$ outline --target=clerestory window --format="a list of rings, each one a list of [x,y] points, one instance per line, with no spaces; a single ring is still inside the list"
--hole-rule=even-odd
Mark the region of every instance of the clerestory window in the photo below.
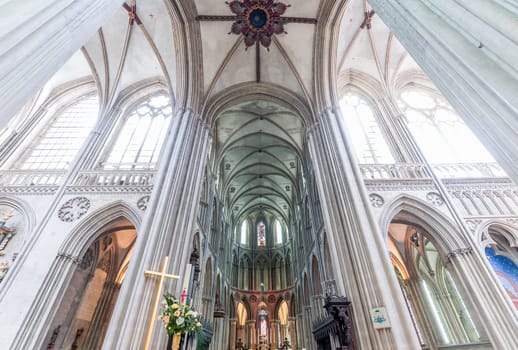
[[[123,126],[115,143],[104,165],[105,169],[149,169],[155,167],[161,150],[172,114],[172,109],[169,98],[164,95],[155,95],[147,99],[138,105],[135,109],[131,111]]]
[[[369,164],[380,164],[395,163],[392,155],[371,107],[366,100],[352,93],[347,93],[340,101],[341,110],[344,116],[346,127],[350,136],[358,158],[360,163]]]
[[[97,120],[99,107],[97,96],[89,96],[77,102],[66,108],[61,112],[57,113],[30,148],[25,159],[21,161],[20,169],[30,170],[43,169],[62,170],[67,169],[86,139]]]

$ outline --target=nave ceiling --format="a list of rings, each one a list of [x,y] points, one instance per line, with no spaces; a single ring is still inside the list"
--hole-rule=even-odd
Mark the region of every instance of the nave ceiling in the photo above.
[[[209,16],[234,16],[229,6],[224,0],[196,0],[190,5],[198,16],[204,16],[205,20],[193,20],[189,28],[199,26],[192,36],[198,36],[199,49],[191,54],[198,58],[198,73],[203,81],[198,84],[185,78],[178,43],[179,27],[175,22],[173,2],[160,0],[134,1],[128,0],[83,48],[72,57],[47,85],[46,93],[68,82],[82,79],[95,81],[103,112],[107,111],[139,88],[159,83],[161,89],[170,93],[174,104],[179,104],[179,92],[187,90],[185,84],[192,84],[202,90],[202,114],[227,91],[237,86],[252,94],[258,80],[263,90],[271,86],[285,91],[306,106],[309,115],[316,99],[315,63],[331,55],[314,52],[314,43],[325,38],[315,38],[317,23],[286,23],[283,29],[288,33],[274,34],[268,49],[261,45],[247,47],[243,36],[230,33],[233,21],[224,20],[208,20]],[[239,217],[251,212],[266,210],[288,223],[290,211],[300,199],[296,198],[297,179],[302,168],[301,157],[303,151],[308,118],[286,104],[282,105],[266,92],[260,97],[245,98],[222,109],[208,122],[212,127],[213,145],[217,159],[214,171],[218,175],[223,198],[227,197],[226,209]],[[341,92],[343,87],[350,83],[372,88],[391,93],[399,77],[417,68],[414,62],[364,0],[350,0],[345,3],[342,19],[336,32],[337,44],[332,56],[334,75],[329,83]],[[326,21],[320,14],[323,6],[329,6],[328,1],[285,0],[287,7],[282,16],[303,18],[307,20]]]

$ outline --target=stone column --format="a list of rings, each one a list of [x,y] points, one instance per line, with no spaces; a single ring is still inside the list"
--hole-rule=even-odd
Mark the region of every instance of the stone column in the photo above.
[[[121,285],[113,281],[109,281],[105,283],[99,302],[101,302],[96,306],[96,310],[87,333],[83,346],[86,349],[97,349],[102,345],[107,325],[110,320],[111,313],[115,304],[114,300],[117,298]]]
[[[518,348],[518,314],[506,293],[500,283],[491,276],[490,267],[486,260],[484,262],[481,252],[470,248],[459,249],[448,254],[450,261],[448,268],[454,278],[454,281],[460,284],[458,288],[462,298],[470,300],[472,307],[476,309],[471,313],[471,317],[479,331],[484,331],[481,335],[482,341],[487,336],[492,345],[496,349],[511,349]]]
[[[305,344],[304,333],[304,325],[303,314],[302,312],[296,315],[297,318],[296,323],[297,326],[296,331],[297,336],[298,344],[300,344],[298,349],[299,349],[303,348]]]
[[[222,349],[223,344],[227,341],[223,338],[225,327],[225,323],[226,323],[224,318],[213,318],[213,329],[214,333],[211,342],[209,346],[209,349],[218,350]]]
[[[304,323],[305,327],[304,336],[304,346],[307,350],[311,350],[315,348],[315,342],[313,338],[312,332],[312,321],[313,319],[311,310],[311,306],[305,306],[304,309]]]
[[[325,312],[323,305],[325,304],[325,298],[323,294],[317,294],[319,295],[315,295],[312,297],[312,301],[313,319],[315,319],[319,318],[323,316]]]
[[[274,321],[270,321],[270,335],[269,337],[270,349],[276,350],[278,342],[276,322]]]
[[[251,321],[248,323],[249,329],[249,344],[247,344],[248,348],[252,350],[255,350],[257,347],[257,336],[256,338],[257,332],[256,325],[255,321]]]
[[[202,297],[202,304],[200,312],[203,315],[207,315],[208,318],[211,319],[214,311],[214,303],[215,299],[209,296],[206,296]]]
[[[421,280],[413,279],[402,282],[406,285],[400,287],[405,289],[409,305],[412,309],[418,327],[424,342],[431,348],[436,348],[438,343],[429,317],[428,316],[429,313],[423,304],[422,300],[423,292],[419,284]]]
[[[381,18],[460,115],[514,180],[518,182],[518,143],[515,142],[518,128],[518,98],[515,92],[518,91],[518,37],[516,29],[517,7],[509,3],[500,1],[468,0],[448,1],[404,0],[395,1],[373,0],[369,2]]]
[[[290,342],[293,350],[298,349],[297,338],[297,326],[296,317],[288,317],[288,326]]]
[[[155,320],[158,315],[150,315],[157,285],[156,279],[144,277],[144,270],[158,270],[165,255],[169,257],[168,273],[183,275],[189,260],[191,240],[185,237],[190,237],[195,217],[206,157],[206,151],[209,138],[208,129],[192,110],[187,109],[178,111],[171,121],[163,151],[158,175],[144,219],[140,228],[135,247],[117,302],[103,348],[108,349],[142,349],[146,333],[151,320]],[[167,337],[163,328],[158,323],[153,328],[151,348],[156,349],[165,347]],[[181,282],[176,280],[164,284],[164,289],[178,296],[181,292]]]
[[[419,343],[407,309],[403,307],[404,301],[387,252],[387,247],[377,223],[369,210],[369,202],[362,177],[358,167],[352,163],[354,157],[345,137],[343,121],[339,108],[328,108],[321,113],[319,120],[308,132],[308,144],[313,162],[324,215],[325,226],[327,227],[330,252],[333,266],[340,266],[334,272],[340,294],[345,294],[351,299],[354,316],[353,321],[359,347],[369,349],[419,349]],[[392,328],[375,329],[371,317],[371,310],[378,307],[385,307],[391,323]]]
[[[464,299],[469,300],[472,308],[477,308],[477,312],[471,312],[471,317],[477,328],[483,341],[489,337],[494,346],[507,336],[514,338],[518,337],[516,330],[518,326],[518,318],[514,308],[507,295],[502,288],[474,238],[465,226],[462,215],[454,204],[449,192],[440,178],[436,174],[422,153],[407,126],[401,119],[400,113],[395,119],[398,121],[401,134],[410,147],[414,149],[413,153],[426,172],[432,179],[437,190],[442,197],[447,208],[454,220],[459,231],[458,235],[462,238],[464,246],[459,246],[455,251],[451,252],[451,256],[456,256],[460,252],[470,252],[468,257],[474,261],[472,265],[463,266],[472,271],[468,274],[459,272],[455,280]],[[513,347],[518,345],[512,345],[504,342],[499,346],[506,347]],[[474,273],[477,278],[467,279],[467,276]],[[493,317],[493,322],[483,322],[489,317]],[[397,107],[393,105],[394,111],[398,111]],[[499,312],[494,308],[500,308]],[[451,272],[456,274],[455,269]],[[436,342],[437,338],[432,340]]]
[[[231,350],[235,350],[235,346],[237,341],[236,334],[237,328],[236,330],[237,324],[237,319],[233,318],[229,320],[230,327],[229,346],[228,348]]]
[[[3,128],[12,117],[21,110],[23,106],[52,76],[81,46],[85,44],[122,4],[124,0],[26,0],[22,1],[8,0],[0,3],[0,13],[9,14],[3,18],[0,27],[0,128]]]

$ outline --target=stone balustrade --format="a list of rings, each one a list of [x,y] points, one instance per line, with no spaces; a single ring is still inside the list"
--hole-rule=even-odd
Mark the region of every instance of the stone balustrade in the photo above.
[[[7,187],[16,187],[39,186],[59,186],[67,171],[59,170],[40,170],[36,171],[32,170],[5,170],[0,172],[0,186]]]
[[[497,163],[452,163],[448,164],[432,164],[435,173],[440,178],[490,178],[507,177],[506,173],[503,170]]]
[[[80,171],[70,185],[72,186],[118,186],[152,186],[155,174],[155,170],[90,170],[88,171]]]
[[[364,179],[374,180],[381,179],[412,179],[429,178],[428,173],[424,165],[420,164],[404,163],[396,163],[392,164],[361,164],[360,167]]]
[[[423,164],[401,163],[396,163],[392,164],[360,164],[360,169],[365,180],[397,179],[423,179],[430,178],[429,173]],[[507,176],[501,167],[496,163],[446,163],[444,164],[433,164],[432,167],[436,175],[440,178],[499,178]]]

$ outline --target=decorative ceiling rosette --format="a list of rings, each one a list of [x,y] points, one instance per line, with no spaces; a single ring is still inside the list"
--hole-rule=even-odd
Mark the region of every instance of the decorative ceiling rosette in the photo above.
[[[282,16],[289,5],[271,0],[251,0],[237,1],[227,2],[231,11],[238,17],[231,27],[231,33],[244,36],[245,45],[248,47],[258,43],[269,49],[273,35],[285,33]]]

